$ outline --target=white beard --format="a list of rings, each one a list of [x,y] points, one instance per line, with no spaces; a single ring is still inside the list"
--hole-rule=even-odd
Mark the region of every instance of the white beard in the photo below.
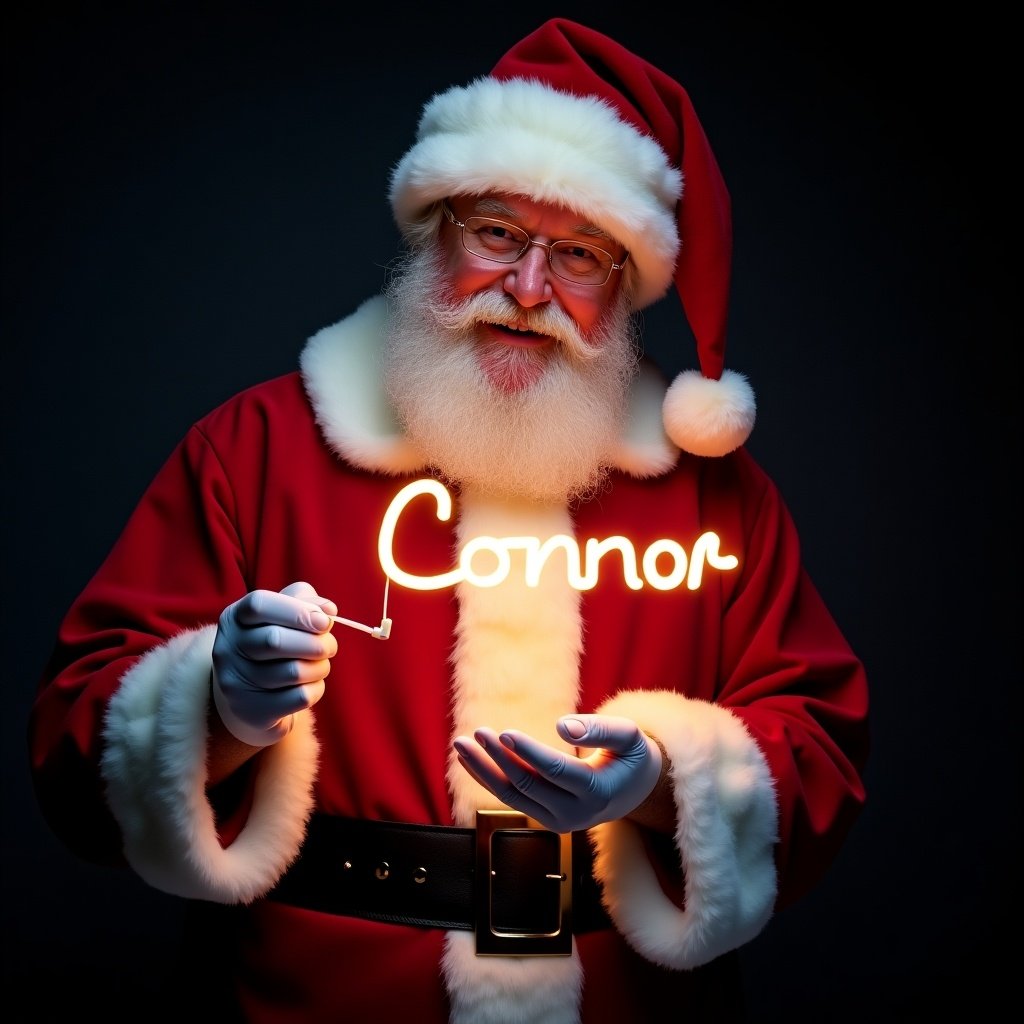
[[[569,501],[595,494],[608,473],[611,454],[623,430],[629,386],[638,369],[637,333],[623,292],[586,339],[565,315],[547,306],[525,311],[513,300],[489,292],[452,300],[437,246],[410,257],[388,285],[389,315],[385,347],[385,379],[388,395],[409,437],[440,476],[449,483],[473,486],[484,493],[546,502]],[[494,343],[482,349],[473,328],[480,322],[524,325],[559,339],[557,345],[540,349]]]

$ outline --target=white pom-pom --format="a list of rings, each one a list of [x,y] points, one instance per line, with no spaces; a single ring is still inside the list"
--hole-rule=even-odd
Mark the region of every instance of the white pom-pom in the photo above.
[[[664,427],[670,439],[682,449],[698,456],[717,457],[727,454],[742,445],[749,437],[754,424],[756,405],[753,391],[744,375],[725,369],[720,380],[704,378],[697,370],[687,370],[677,376],[665,395],[662,410]]]

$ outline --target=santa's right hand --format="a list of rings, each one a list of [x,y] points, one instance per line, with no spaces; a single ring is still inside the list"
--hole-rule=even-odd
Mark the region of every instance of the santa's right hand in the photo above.
[[[226,608],[220,616],[212,654],[212,690],[215,707],[226,728],[240,741],[259,748],[275,743],[290,732],[294,714],[312,707],[323,695],[331,660],[339,650],[328,615],[337,615],[335,603],[320,597],[308,583],[294,583],[280,591],[254,590]]]

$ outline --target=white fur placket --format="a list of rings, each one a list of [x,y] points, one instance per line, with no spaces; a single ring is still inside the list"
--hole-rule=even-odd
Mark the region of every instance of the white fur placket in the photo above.
[[[460,584],[457,593],[459,612],[453,660],[453,700],[454,734],[471,734],[478,726],[521,729],[558,748],[571,749],[555,734],[555,721],[577,708],[582,631],[579,593],[568,584],[562,558],[551,558],[536,587],[526,586],[524,551],[513,551],[511,573],[495,588]],[[447,937],[443,971],[453,1005],[452,1024],[497,1024],[510,1019],[509,1005],[515,1005],[514,1019],[564,1024],[578,1021],[582,974],[575,950],[571,958],[476,957],[472,935],[453,931]],[[565,505],[543,505],[492,498],[468,489],[459,496],[458,547],[471,537],[527,535],[545,540],[557,534],[573,535],[572,519]],[[470,777],[451,753],[448,778],[456,824],[472,827],[477,809],[500,808],[501,804]],[[480,573],[491,570],[481,555]]]

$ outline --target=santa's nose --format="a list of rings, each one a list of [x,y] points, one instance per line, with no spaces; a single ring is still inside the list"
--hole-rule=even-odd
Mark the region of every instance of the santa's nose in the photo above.
[[[512,264],[504,280],[504,290],[512,296],[526,309],[551,300],[552,295],[551,272],[547,249],[539,243],[531,242],[526,251],[516,263]]]

